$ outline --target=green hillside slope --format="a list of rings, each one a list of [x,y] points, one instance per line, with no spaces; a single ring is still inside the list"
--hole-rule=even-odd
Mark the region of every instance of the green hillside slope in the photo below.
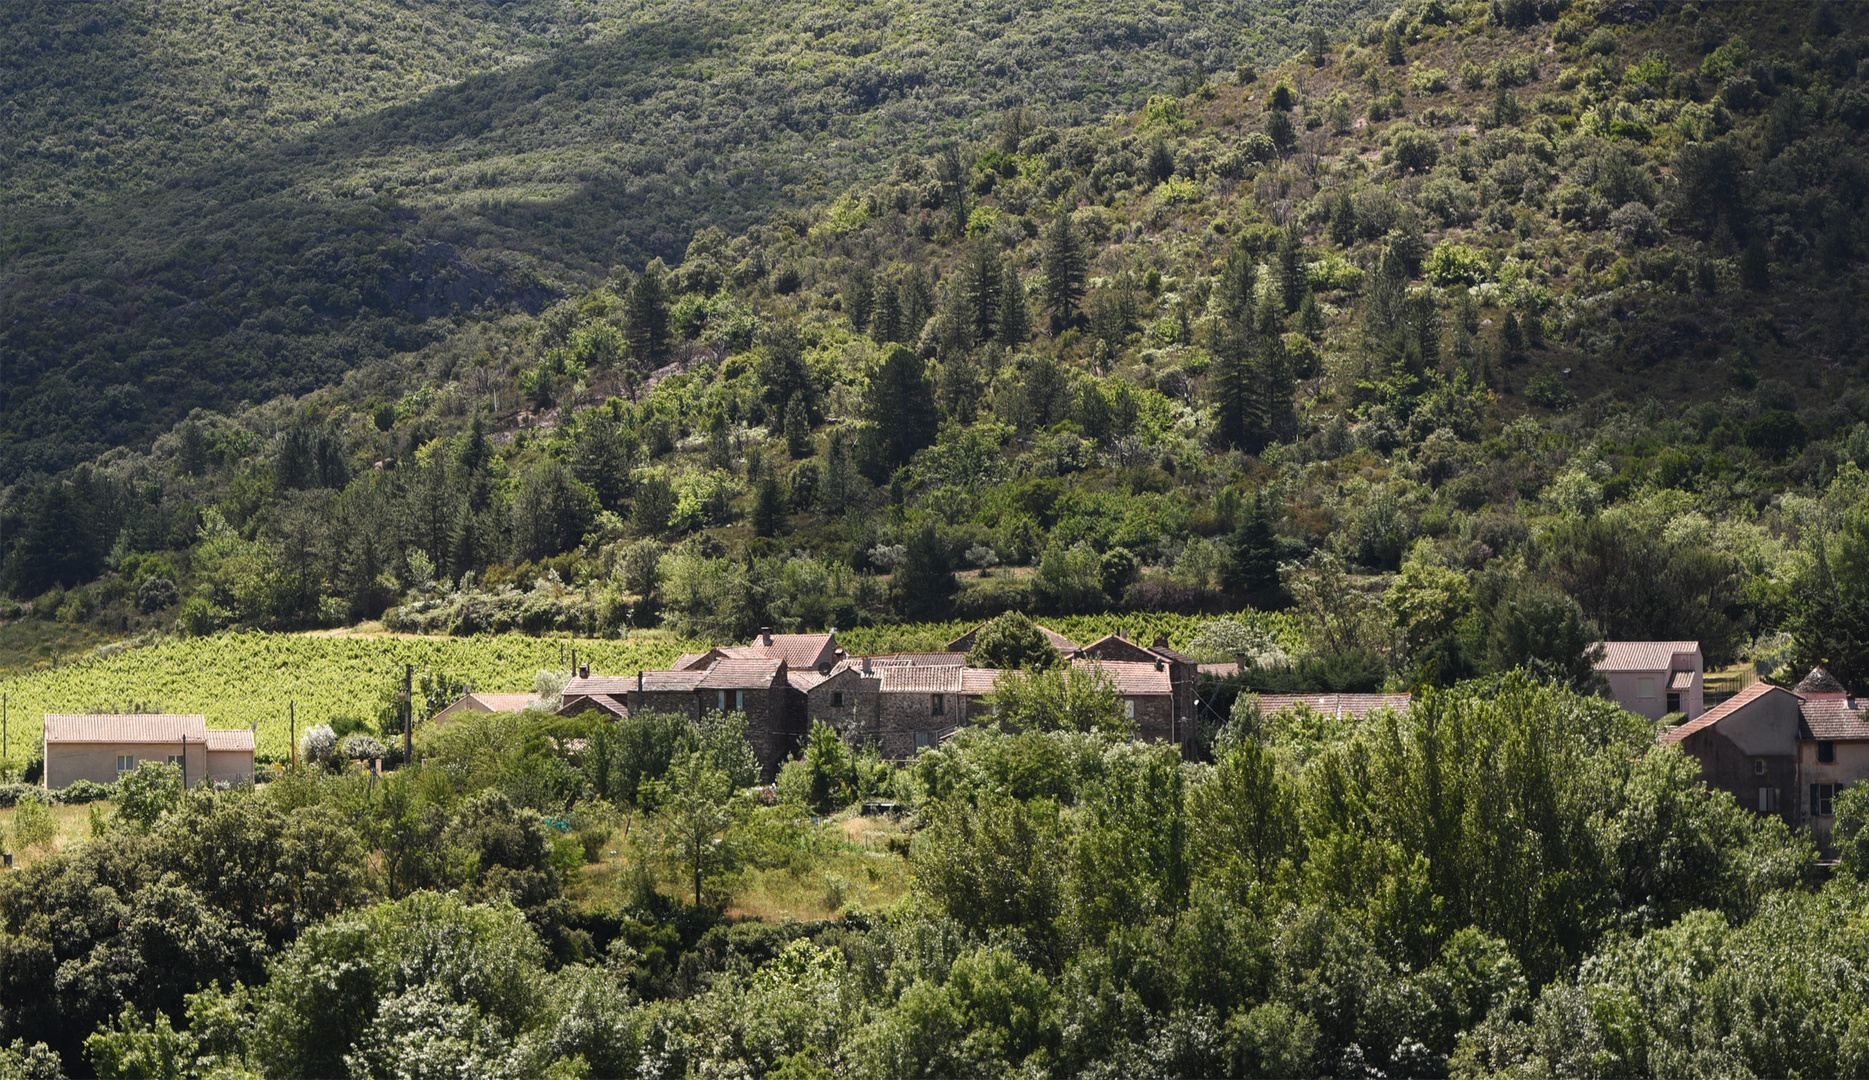
[[[698,228],[743,229],[778,206],[812,203],[911,148],[974,129],[1008,104],[1033,103],[1068,119],[1134,105],[1175,77],[1295,42],[1305,26],[1367,10],[1363,0],[1312,0],[1252,9],[1117,2],[968,6],[870,2],[831,10],[814,3],[711,3],[351,5],[11,5],[3,16],[5,77],[16,90],[0,150],[0,284],[5,396],[0,408],[1,477],[66,466],[107,446],[134,442],[195,406],[251,401],[325,385],[365,360],[425,341],[427,323],[490,307],[536,309],[566,288],[657,255],[677,260]]]

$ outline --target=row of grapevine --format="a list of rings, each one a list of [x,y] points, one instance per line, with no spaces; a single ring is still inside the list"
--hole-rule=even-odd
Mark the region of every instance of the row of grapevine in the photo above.
[[[174,639],[112,653],[109,648],[81,661],[4,680],[7,751],[15,763],[36,752],[45,713],[148,711],[203,714],[212,728],[258,727],[260,754],[283,755],[289,747],[288,705],[295,705],[299,730],[344,716],[372,718],[385,697],[399,686],[405,664],[415,664],[418,673],[449,677],[488,692],[529,692],[540,670],[568,671],[572,649],[597,672],[620,674],[667,666],[679,653],[702,647],[656,632],[612,640],[508,635],[474,637],[336,636],[250,632]]]
[[[578,639],[510,634],[469,637],[365,636],[247,632],[165,640],[130,650],[108,647],[81,661],[0,681],[5,698],[7,757],[23,761],[39,743],[44,713],[119,712],[201,713],[216,729],[258,725],[260,754],[285,755],[290,741],[289,707],[296,706],[298,729],[346,716],[370,718],[398,686],[406,663],[415,665],[418,673],[449,678],[490,693],[531,691],[539,670],[568,671],[573,653],[599,673],[625,674],[668,666],[678,654],[707,647],[658,632],[637,633],[623,639]],[[1119,630],[1144,643],[1165,634],[1176,647],[1186,647],[1209,617],[1169,614],[1130,613],[1049,618],[1043,622],[1081,644]],[[839,642],[852,653],[937,650],[973,626],[959,621],[859,628],[839,632]],[[1289,616],[1248,611],[1235,617],[1282,640],[1296,635]]]

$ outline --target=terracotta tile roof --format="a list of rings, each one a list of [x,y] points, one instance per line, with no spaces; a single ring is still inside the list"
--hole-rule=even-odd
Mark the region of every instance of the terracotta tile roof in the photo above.
[[[1759,682],[1748,686],[1730,698],[1692,720],[1674,727],[1660,736],[1660,741],[1664,743],[1678,743],[1689,736],[1716,723],[1754,701],[1772,692],[1790,692],[1767,683]]]
[[[771,634],[768,639],[759,635],[747,646],[725,646],[720,650],[727,656],[740,659],[758,658],[786,660],[788,667],[805,668],[815,667],[822,658],[833,658],[836,649],[834,632],[813,634]]]
[[[642,673],[642,689],[649,693],[692,692],[698,688],[707,675],[706,671],[646,671]]]
[[[569,698],[574,696],[609,695],[622,696],[635,690],[637,679],[633,676],[595,676],[569,679],[563,688],[562,697]]]
[[[206,732],[205,742],[208,750],[212,752],[253,752],[256,748],[255,732],[250,729],[214,729]]]
[[[1170,696],[1173,692],[1170,674],[1166,669],[1158,669],[1154,663],[1143,663],[1089,659],[1073,660],[1074,665],[1100,668],[1111,677],[1119,692],[1126,696]]]
[[[1412,695],[1406,693],[1392,694],[1370,693],[1328,693],[1324,694],[1258,694],[1261,711],[1269,716],[1302,703],[1309,705],[1313,710],[1330,715],[1348,715],[1360,720],[1381,709],[1388,708],[1404,713],[1409,707]]]
[[[628,715],[627,698],[621,694],[614,695],[595,693],[587,694],[568,694],[563,696],[557,715],[564,716],[574,716],[593,709],[604,711],[619,717]]]
[[[1866,717],[1860,701],[1840,698],[1824,698],[1804,701],[1801,709],[1802,725],[1801,738],[1808,740],[1836,741],[1841,740],[1869,740],[1869,721]]]
[[[787,665],[782,658],[747,659],[729,658],[716,661],[704,674],[697,686],[702,689],[766,689],[785,676]]]
[[[1135,642],[1116,634],[1109,634],[1080,648],[1079,654],[1112,661],[1147,662],[1152,663],[1156,654],[1149,649]]]
[[[685,653],[680,655],[671,666],[672,670],[697,670],[704,669],[706,665],[714,656],[715,650],[704,653]]]
[[[960,693],[971,696],[990,694],[994,691],[1002,672],[996,669],[960,668],[961,680]]]
[[[890,665],[933,666],[963,666],[965,662],[965,652],[941,651],[943,652],[906,652],[883,654],[875,654],[868,657],[873,666]],[[842,662],[859,664],[863,658],[852,658]]]
[[[788,669],[787,674],[788,683],[795,689],[801,692],[808,692],[829,678],[831,676],[819,674],[815,669],[803,670]]]
[[[1685,691],[1692,689],[1695,673],[1689,669],[1673,672],[1667,688],[1671,691]]]
[[[205,717],[192,714],[46,714],[44,718],[45,743],[180,743],[184,737],[199,742],[207,738]]]
[[[1221,663],[1204,663],[1199,665],[1199,674],[1224,678],[1234,677],[1240,673],[1240,666],[1237,661]]]
[[[1197,663],[1194,657],[1164,645],[1150,646],[1150,651],[1171,661],[1179,663],[1192,664]]]
[[[1595,664],[1595,669],[1601,671],[1664,671],[1672,669],[1675,654],[1698,652],[1699,644],[1695,641],[1630,641],[1624,642],[1609,641],[1601,643],[1605,646],[1605,656]]]

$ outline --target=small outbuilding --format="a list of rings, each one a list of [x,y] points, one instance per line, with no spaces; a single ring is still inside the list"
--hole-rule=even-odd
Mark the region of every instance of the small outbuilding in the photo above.
[[[60,789],[80,779],[106,784],[135,769],[144,760],[180,766],[185,782],[191,786],[205,779],[218,783],[241,784],[253,778],[256,743],[252,729],[209,730],[202,715],[144,714],[47,714],[44,718],[44,776],[47,789]]]

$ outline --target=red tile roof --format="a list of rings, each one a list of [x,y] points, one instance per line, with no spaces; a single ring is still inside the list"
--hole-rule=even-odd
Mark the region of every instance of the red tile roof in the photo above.
[[[1601,671],[1666,671],[1674,667],[1674,655],[1699,652],[1699,644],[1695,641],[1609,641],[1601,643],[1605,646],[1605,656],[1595,664],[1595,669]]]
[[[821,659],[834,661],[836,648],[834,632],[813,634],[771,634],[769,638],[758,636],[747,646],[723,646],[719,651],[729,657],[741,659],[759,658],[785,660],[789,668],[815,668]]]
[[[609,695],[621,696],[635,690],[637,681],[635,676],[593,676],[580,678],[575,677],[566,682],[561,697],[568,698],[576,696]]]
[[[784,677],[787,666],[783,658],[765,658],[748,659],[730,658],[716,661],[705,673],[698,687],[702,689],[766,689]]]
[[[1869,722],[1858,700],[1826,697],[1802,702],[1801,714],[1804,730],[1800,733],[1802,738],[1809,740],[1838,741],[1847,740],[1869,740]]]
[[[250,729],[211,729],[206,732],[205,742],[208,750],[212,752],[254,752],[256,748],[255,732]]]
[[[895,665],[878,667],[874,674],[879,677],[879,690],[883,693],[949,693],[967,695],[984,695],[992,692],[1001,672],[995,669],[972,668],[945,664],[936,666]]]
[[[692,692],[698,688],[707,675],[706,671],[683,670],[685,671],[646,671],[642,673],[642,689],[649,693]]]
[[[252,750],[254,743],[251,729],[207,729],[204,716],[194,714],[45,714],[44,719],[44,740],[48,744],[89,743],[180,744],[186,737],[190,742],[205,743],[212,750]]]
[[[1738,711],[1746,705],[1773,691],[1790,693],[1768,683],[1759,682],[1752,684],[1730,698],[1692,720],[1674,727],[1660,736],[1662,743],[1678,743],[1687,737],[1714,724]]]
[[[1170,673],[1164,668],[1159,670],[1154,663],[1144,663],[1090,659],[1077,659],[1072,664],[1081,667],[1092,667],[1100,669],[1110,676],[1121,694],[1125,696],[1171,696],[1173,691]]]

